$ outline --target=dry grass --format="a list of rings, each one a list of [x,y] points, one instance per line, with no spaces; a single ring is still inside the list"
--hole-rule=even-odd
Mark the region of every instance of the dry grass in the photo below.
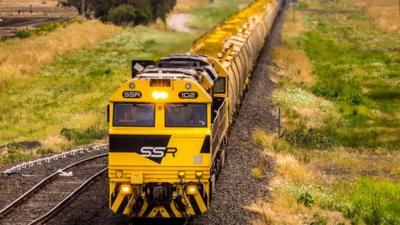
[[[26,39],[16,39],[10,40],[0,43],[0,86],[4,85],[6,82],[16,78],[26,78],[27,76],[34,75],[47,65],[53,61],[55,57],[67,54],[75,51],[89,48],[100,41],[111,36],[121,29],[116,27],[116,26],[104,24],[97,20],[93,20],[80,23],[75,23],[43,36],[36,36]]]
[[[176,6],[174,8],[174,12],[186,12],[191,9],[193,8],[197,8],[203,5],[207,4],[211,2],[210,0],[177,0]]]
[[[274,75],[272,79],[275,83],[280,78],[284,77],[290,79],[293,83],[304,84],[307,86],[312,86],[315,82],[312,72],[312,66],[309,58],[305,55],[304,51],[296,49],[291,49],[287,47],[276,47],[273,51],[273,55],[274,61],[277,66],[278,71]]]
[[[253,137],[256,143],[261,144],[266,147],[265,154],[276,162],[276,168],[277,174],[268,185],[271,191],[271,199],[268,203],[263,202],[255,203],[244,208],[260,215],[260,219],[252,221],[253,225],[290,225],[311,224],[316,221],[316,216],[324,218],[327,225],[335,225],[339,222],[346,224],[351,224],[343,216],[340,212],[325,210],[317,206],[308,208],[302,204],[298,203],[296,194],[293,191],[293,185],[298,186],[305,186],[317,184],[321,180],[325,180],[323,173],[316,173],[315,167],[311,167],[300,161],[294,156],[288,153],[278,153],[269,149],[277,139],[274,135],[270,135],[258,129]]]
[[[400,181],[400,165],[398,162],[400,159],[400,153],[364,153],[354,152],[350,150],[337,149],[334,151],[315,151],[310,155],[311,161],[307,166],[308,169],[314,171],[318,171],[319,176],[330,176],[331,178],[351,180],[355,177],[360,176],[377,177],[375,178],[384,177],[396,181]]]
[[[254,225],[293,225],[316,224],[321,224],[316,222],[315,218],[317,215],[325,219],[326,225],[336,225],[341,224],[348,225],[352,224],[344,218],[341,213],[333,211],[329,211],[318,208],[314,208],[310,209],[305,207],[298,204],[295,199],[288,195],[284,192],[275,192],[273,199],[274,199],[273,203],[266,203],[254,204],[250,206],[246,206],[245,209],[260,215],[261,219],[256,220],[251,222]]]
[[[285,77],[296,83],[302,83],[308,86],[312,86],[315,81],[312,72],[312,66],[310,61],[305,52],[299,49],[288,48],[287,45],[292,45],[290,42],[300,35],[302,33],[306,31],[302,18],[297,15],[299,17],[293,21],[293,11],[289,10],[285,12],[285,22],[282,28],[282,39],[285,44],[284,46],[274,48],[273,54],[274,62],[276,65],[278,70],[273,76],[272,78],[276,83],[279,78]]]
[[[1,0],[0,3],[0,8],[5,7],[29,7],[29,5],[32,5],[32,7],[56,7],[58,1],[56,0]]]
[[[384,29],[390,32],[400,31],[400,21],[399,4],[399,0],[357,0],[357,5],[360,7],[370,15],[374,17],[378,25]]]
[[[303,32],[307,31],[302,19],[300,16],[298,11],[293,11],[293,8],[289,8],[285,13],[285,23],[283,24],[282,31],[282,39],[285,41],[298,37],[298,35],[302,33]]]

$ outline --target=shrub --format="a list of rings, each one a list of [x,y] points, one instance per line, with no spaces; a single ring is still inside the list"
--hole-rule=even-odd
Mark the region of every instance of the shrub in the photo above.
[[[1,154],[0,157],[0,164],[5,164],[28,160],[32,158],[32,153],[33,152],[24,150],[22,145],[16,143],[12,143],[7,145],[7,153],[5,154]]]
[[[131,24],[140,24],[149,22],[151,18],[151,15],[147,14],[145,11],[137,9],[132,5],[130,4],[122,4],[114,8],[111,8],[108,13],[107,19],[115,24],[121,25],[133,23]]]
[[[312,225],[326,225],[327,223],[327,219],[325,217],[318,215],[320,214],[315,214],[313,217],[313,221],[309,224]]]
[[[93,126],[83,130],[73,129],[63,128],[60,132],[60,134],[66,138],[67,140],[72,141],[77,145],[89,144],[90,143],[94,140],[98,139],[102,139],[106,134],[106,131],[101,129],[97,126]]]
[[[297,200],[297,201],[299,204],[303,204],[305,207],[310,208],[314,205],[314,200],[312,196],[309,192],[306,191],[306,192],[301,193]]]
[[[316,148],[327,148],[333,145],[334,145],[334,140],[330,137],[321,131],[321,130],[313,128],[308,129],[302,128],[298,128],[291,132],[286,135],[285,134],[285,139],[291,144],[296,145],[301,147]]]
[[[26,29],[20,29],[22,30],[17,30],[15,35],[17,36],[15,37],[22,38],[27,38],[31,36],[32,34],[32,32],[30,30]]]

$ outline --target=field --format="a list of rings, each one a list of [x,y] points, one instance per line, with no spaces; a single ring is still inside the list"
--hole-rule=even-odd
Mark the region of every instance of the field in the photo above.
[[[199,24],[193,22],[191,26],[201,28],[192,33],[185,33],[173,32],[165,29],[163,24],[157,23],[146,26],[120,28],[112,25],[104,25],[97,21],[87,21],[76,23],[49,33],[41,35],[35,35],[26,39],[17,39],[0,42],[0,58],[1,84],[0,101],[2,105],[0,109],[0,146],[3,145],[0,161],[3,164],[27,159],[43,154],[65,150],[78,145],[88,144],[105,137],[107,129],[105,112],[108,98],[119,85],[130,77],[130,59],[156,59],[170,53],[181,53],[189,51],[193,41],[205,31],[216,25],[228,16],[227,11],[232,13],[239,9],[237,5],[247,4],[250,0],[235,0],[236,5],[225,1],[219,0],[202,6],[212,11],[206,11],[201,8],[189,8],[187,12],[195,17]],[[19,142],[39,142],[40,146],[26,152],[27,145]],[[201,22],[207,18],[207,25]]]
[[[265,216],[262,224],[400,224],[400,150],[400,50],[400,27],[391,25],[399,22],[397,12],[391,9],[397,6],[397,1],[376,1],[360,0],[355,2],[347,0],[329,1],[301,0],[295,13],[290,9],[286,13],[286,19],[282,34],[282,46],[274,49],[274,63],[271,67],[272,74],[271,78],[276,84],[276,89],[269,100],[282,109],[282,133],[280,139],[260,129],[253,136],[254,142],[265,147],[267,156],[275,159],[277,174],[271,182],[271,200],[258,210]],[[377,7],[383,10],[377,11]]]
[[[21,17],[34,17],[39,16],[54,17],[54,16],[58,17],[73,16],[77,14],[77,10],[72,8],[65,8],[57,7],[58,1],[56,0],[0,0],[0,17],[16,16]],[[29,11],[32,9],[32,12]]]

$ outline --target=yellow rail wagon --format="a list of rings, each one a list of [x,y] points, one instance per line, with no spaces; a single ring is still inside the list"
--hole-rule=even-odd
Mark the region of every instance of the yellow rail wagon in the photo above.
[[[110,182],[109,205],[113,212],[134,217],[153,218],[187,218],[200,215],[208,210],[216,179],[225,162],[226,154],[221,146],[225,143],[228,130],[250,80],[250,75],[266,37],[281,6],[281,0],[259,0],[230,18],[212,31],[196,41],[190,54],[167,56],[156,62],[148,61],[132,61],[133,78],[122,85],[111,97],[109,111],[109,174]]]

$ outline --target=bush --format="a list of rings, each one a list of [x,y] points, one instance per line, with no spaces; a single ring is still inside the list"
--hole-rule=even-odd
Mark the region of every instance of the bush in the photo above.
[[[20,29],[22,30],[17,30],[15,35],[17,36],[15,37],[22,38],[27,38],[31,36],[32,34],[32,32],[30,30],[26,29]]]
[[[17,143],[12,143],[7,145],[7,153],[5,154],[0,154],[0,164],[7,164],[21,161],[25,161],[31,159],[32,157],[32,153],[31,151],[27,151],[23,149],[23,146]]]
[[[335,144],[333,139],[331,138],[322,131],[318,129],[313,128],[307,129],[303,128],[299,128],[285,135],[285,139],[291,144],[302,147],[313,148],[326,148],[330,147]]]
[[[82,19],[78,18],[77,18],[69,20],[52,22],[40,25],[40,26],[34,28],[24,29],[17,30],[16,35],[16,37],[21,38],[27,38],[34,35],[41,35],[52,32],[58,29],[58,28],[65,27],[70,24],[73,23],[82,23]]]
[[[106,131],[101,129],[98,127],[90,127],[88,128],[83,130],[73,129],[63,128],[60,132],[60,134],[66,138],[67,140],[72,141],[77,145],[89,144],[90,143],[94,140],[101,139],[106,135]]]
[[[301,193],[297,200],[297,201],[299,204],[303,204],[305,207],[310,208],[314,205],[314,200],[312,196],[309,192],[306,191],[306,192]]]
[[[118,6],[109,10],[108,14],[107,19],[115,24],[120,25],[128,24],[132,23],[133,24],[137,24],[146,23],[150,21],[152,15],[148,15],[145,11],[136,9],[133,5],[127,4],[122,4]]]

